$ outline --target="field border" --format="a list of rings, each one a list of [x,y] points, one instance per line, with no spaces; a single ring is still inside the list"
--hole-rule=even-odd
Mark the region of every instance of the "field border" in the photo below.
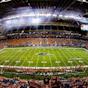
[[[20,68],[25,69],[66,69],[77,68],[81,67],[84,68],[88,68],[88,65],[80,66],[81,65],[75,66],[67,66],[63,67],[65,66],[55,67],[32,67],[20,66],[8,66],[0,65],[0,68],[11,68],[22,69]]]
[[[0,50],[1,53],[5,48],[1,49]]]

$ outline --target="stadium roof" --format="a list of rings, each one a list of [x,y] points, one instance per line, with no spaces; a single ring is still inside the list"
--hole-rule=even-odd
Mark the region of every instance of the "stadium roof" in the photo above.
[[[48,22],[60,20],[69,20],[73,22],[74,21],[76,21],[78,25],[83,24],[88,24],[88,17],[87,19],[88,11],[88,5],[87,0],[0,0],[0,25],[6,29],[7,29],[8,26],[8,29],[15,27],[20,27],[21,25],[26,26],[28,26],[29,25],[29,21],[31,21],[31,23],[30,24],[32,25],[36,24],[37,25],[41,23],[43,23],[47,21]],[[18,24],[18,20],[20,21]]]

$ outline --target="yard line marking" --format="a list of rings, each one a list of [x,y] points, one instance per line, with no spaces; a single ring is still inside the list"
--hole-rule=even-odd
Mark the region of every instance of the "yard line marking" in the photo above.
[[[26,67],[28,63],[27,63],[27,55],[28,55],[27,48],[25,53],[25,60],[24,63],[23,63],[24,65],[26,64]],[[26,63],[25,63],[26,62]]]
[[[7,54],[3,55],[2,60],[0,63],[2,64],[3,61],[3,65],[5,65],[5,61],[4,63],[5,59],[4,61],[5,58],[3,57],[7,57],[10,56],[9,55],[11,53],[9,53],[8,56],[7,55]]]
[[[83,49],[88,52],[88,50],[84,48]]]
[[[7,58],[6,59],[13,55],[13,52],[10,53],[10,51],[8,55],[6,54],[3,56]],[[6,65],[7,63],[4,62],[3,65]],[[10,57],[9,61],[12,61]],[[7,64],[9,65],[9,63]]]
[[[36,68],[38,66],[39,60],[39,54],[38,57],[36,64]],[[39,50],[38,54],[40,52],[40,48]]]
[[[47,57],[49,57],[51,68],[53,66],[52,63],[50,56]],[[48,52],[49,54],[49,50],[48,48]]]
[[[34,55],[33,55],[35,51],[34,49],[36,48],[31,48],[31,55],[32,55],[30,59],[31,62],[31,60],[34,61],[32,60]],[[29,63],[30,68],[31,67],[31,63]],[[34,63],[34,62],[33,61],[33,63]]]
[[[56,61],[58,61],[58,60],[55,54],[53,54],[55,58]],[[52,51],[56,50],[54,49],[50,50]],[[59,64],[58,62],[57,64]]]
[[[21,52],[23,50],[19,48],[17,57],[19,60],[21,64],[21,61],[22,61],[21,58],[23,54],[23,52]],[[15,64],[16,67],[18,65],[18,63]],[[20,53],[19,52],[20,52]],[[16,58],[15,59],[16,59]]]
[[[9,60],[5,60],[5,62],[9,62]]]
[[[19,63],[22,61],[19,58],[21,58],[21,53],[20,54],[18,52],[20,52],[21,50],[20,50],[20,47],[18,51],[18,48],[17,48],[17,52],[15,52],[15,55],[14,52],[13,52],[13,56],[10,58],[13,59],[10,64],[13,64],[13,66],[16,66],[18,63],[15,62],[19,60],[20,62]],[[14,51],[14,48],[13,48],[13,51]],[[19,55],[20,55],[20,56]]]
[[[32,48],[30,49],[28,50],[30,50],[30,54],[31,54],[33,50]],[[33,55],[33,53],[32,56],[29,57],[31,57],[30,60],[31,61]],[[32,65],[31,64],[30,62],[28,66]],[[29,55],[29,52],[28,53]]]
[[[75,60],[73,61],[77,64],[75,65],[80,65],[78,61],[77,63],[77,60]],[[72,52],[71,53],[69,52],[72,56],[74,56]],[[77,55],[76,53],[77,57],[79,56]],[[78,57],[77,59],[79,59]]]
[[[45,67],[45,63],[43,63],[43,67]],[[45,51],[45,49],[43,48],[44,53]],[[44,61],[44,56],[43,59]]]
[[[72,63],[74,61],[68,61],[68,63]]]
[[[81,63],[83,63],[83,61],[78,61]]]
[[[20,64],[20,65],[24,64],[23,61],[24,63],[23,59],[24,55],[24,53],[20,51],[22,51],[22,49],[18,49],[20,50],[17,52],[21,52],[19,53],[18,54],[18,55],[17,59],[18,57],[20,61],[22,61]],[[17,64],[16,63],[16,65],[17,65]]]
[[[19,57],[18,59],[19,53],[17,52],[14,54],[13,52],[13,56],[11,58],[12,62],[11,60],[10,64],[14,63],[13,66],[16,66],[17,62],[16,64],[16,58],[18,62]],[[17,50],[17,51],[21,51],[19,50],[21,49]],[[14,47],[13,50],[14,52]]]
[[[34,62],[32,61],[28,61],[29,64]]]
[[[66,61],[68,61],[67,57],[68,59],[68,54],[62,50],[63,51],[63,55]],[[66,67],[68,64],[67,65],[65,61]],[[64,50],[66,51],[67,49]],[[72,64],[71,62],[70,64]],[[67,52],[68,52],[69,51],[67,51]],[[64,59],[63,60],[64,62]]]
[[[72,52],[71,51],[70,53],[68,49],[67,51],[69,52],[69,56],[70,54],[73,58],[74,56]],[[76,61],[75,63],[78,65],[78,63]],[[73,66],[75,66],[73,62],[72,65]]]
[[[13,67],[15,64],[16,59],[15,56],[18,56],[17,52],[13,53],[14,49],[13,48],[12,55],[10,58],[12,58],[10,60],[12,61],[9,63],[11,66],[14,61]]]
[[[14,62],[19,63],[20,63],[20,60]]]
[[[45,61],[46,63],[43,63],[43,67],[47,67],[48,63],[50,63],[46,59],[45,57],[43,57],[43,61]],[[43,51],[47,53],[48,52],[49,55],[49,53],[48,50],[46,48],[43,48]],[[47,57],[49,57],[48,54]],[[48,62],[48,63],[47,63]],[[47,64],[46,63],[47,63]]]
[[[36,48],[32,48],[33,53],[31,59],[30,60],[34,61],[33,57],[35,56],[34,53],[35,55]],[[36,67],[36,62],[35,65]],[[30,64],[31,66],[31,63]]]
[[[67,66],[64,60],[64,61],[62,56],[64,56],[65,57],[63,54],[64,52],[62,52],[62,50],[59,50],[59,52],[57,52],[59,54],[60,53],[61,60],[63,62],[64,66]],[[62,56],[61,56],[62,55]]]
[[[58,59],[56,60],[61,59],[59,60],[63,62],[61,58],[61,52],[60,54],[59,50],[58,48],[58,52],[55,48],[55,52],[59,55],[60,58],[56,58]],[[56,55],[56,57],[57,57],[57,56]]]
[[[55,63],[60,64],[62,62],[60,61],[55,61]]]
[[[68,49],[65,50],[68,52],[65,52],[66,56],[66,61],[67,59],[68,63],[70,63],[71,66],[74,66],[73,61],[70,60],[69,62],[68,59],[70,56],[70,54],[68,53],[70,53]]]
[[[6,49],[0,49],[0,53],[4,50]]]
[[[73,65],[73,61],[69,61],[68,60],[68,59],[70,55],[69,56],[69,51],[70,50],[66,49],[66,52],[64,52],[66,59],[65,57],[66,61],[68,61],[68,64],[69,62],[71,66],[75,66]]]
[[[26,55],[26,52],[24,53],[24,52],[22,52],[22,57],[21,60],[22,60],[22,64],[21,64],[22,67],[24,64],[25,63],[25,60],[27,57],[25,57],[25,58],[24,57]],[[23,59],[24,58],[24,59]]]
[[[88,63],[87,64],[88,61],[83,55],[80,54],[81,57],[83,57],[85,58],[81,60],[83,60],[84,63],[85,61],[85,63],[82,64],[85,65],[86,62],[87,65]],[[85,60],[86,59],[86,61]]]
[[[28,63],[28,55],[29,51],[28,53],[29,49],[26,49],[25,56],[25,60],[23,64],[25,65],[25,63],[27,67],[28,65],[27,66]],[[30,51],[31,51],[31,50],[30,49]]]
[[[0,54],[4,53],[5,52],[5,48],[1,49],[0,50]]]
[[[27,61],[27,54],[26,56],[27,52],[28,51],[24,52],[26,53],[22,52],[23,54],[22,55],[22,59],[21,57],[22,62],[21,66],[24,66],[26,61]],[[30,49],[30,51],[31,51],[31,50]],[[26,62],[26,64],[27,64],[27,63]]]
[[[41,63],[46,64],[48,62],[46,61],[41,61]]]

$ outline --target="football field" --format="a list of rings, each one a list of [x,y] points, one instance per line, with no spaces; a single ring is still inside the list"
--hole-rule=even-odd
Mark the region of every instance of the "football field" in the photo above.
[[[33,67],[59,67],[72,66],[87,65],[88,65],[88,51],[86,49],[82,48],[78,48],[64,47],[20,47],[16,48],[5,48],[0,50],[0,65],[7,66],[18,66]]]

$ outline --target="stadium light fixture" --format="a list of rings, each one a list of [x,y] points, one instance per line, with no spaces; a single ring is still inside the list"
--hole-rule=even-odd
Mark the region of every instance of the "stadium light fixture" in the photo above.
[[[88,1],[86,0],[76,0],[78,1],[88,3]]]
[[[8,2],[12,0],[1,0],[0,3]]]

